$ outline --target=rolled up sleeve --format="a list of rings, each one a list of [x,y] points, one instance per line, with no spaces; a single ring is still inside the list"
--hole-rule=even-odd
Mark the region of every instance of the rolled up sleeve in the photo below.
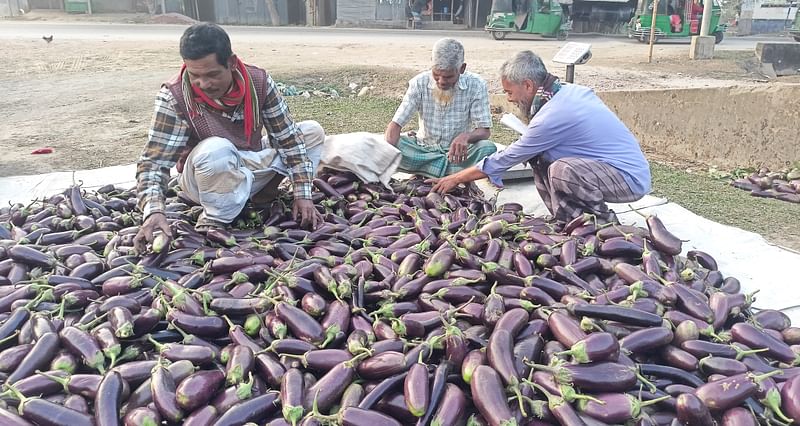
[[[392,121],[403,127],[410,121],[414,113],[418,112],[421,98],[421,92],[418,86],[420,81],[417,77],[409,81],[409,86],[400,105],[393,116]]]
[[[542,132],[542,126],[538,123],[533,122],[527,129],[524,135],[519,139],[501,151],[495,153],[487,157],[476,165],[489,179],[493,184],[501,187],[503,186],[502,177],[503,173],[516,165],[530,160],[557,145],[557,136]]]
[[[292,119],[288,107],[271,77],[268,76],[268,89],[267,96],[262,113],[262,118],[268,134],[270,143],[278,153],[281,159],[286,166],[293,188],[295,198],[304,199],[311,199],[311,184],[314,172],[312,163],[308,157],[303,135],[296,123]]]
[[[137,163],[137,177],[138,205],[145,218],[154,212],[163,212],[165,208],[165,193],[170,175],[170,170],[185,152],[188,148],[187,144],[189,139],[189,126],[176,112],[175,102],[171,92],[164,86],[159,92],[155,101],[155,109],[148,135],[148,141]]]

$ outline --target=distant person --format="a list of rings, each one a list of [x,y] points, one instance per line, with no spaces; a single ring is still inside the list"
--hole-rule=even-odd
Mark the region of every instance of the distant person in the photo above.
[[[152,241],[154,231],[170,232],[165,215],[165,192],[171,168],[178,167],[180,187],[188,197],[204,208],[196,224],[198,231],[227,227],[241,211],[249,199],[263,203],[278,195],[277,187],[287,176],[292,183],[294,196],[293,216],[305,227],[317,225],[321,219],[311,200],[311,182],[321,157],[325,133],[318,123],[310,121],[296,123],[291,117],[287,106],[274,82],[265,70],[245,63],[232,52],[230,40],[225,31],[215,24],[199,23],[186,29],[180,41],[180,54],[184,62],[179,73],[162,86],[156,97],[155,111],[144,150],[138,162],[137,175],[140,208],[145,220],[135,240],[137,249],[144,249],[146,241]]]
[[[411,10],[412,18],[414,22],[416,28],[420,28],[422,24],[422,16],[423,12],[428,6],[427,0],[411,0]]]
[[[520,107],[531,118],[526,131],[517,141],[473,166],[453,175],[436,180],[432,190],[442,193],[448,192],[458,185],[488,177],[494,185],[502,186],[502,174],[517,164],[530,162],[534,172],[534,182],[540,196],[555,219],[566,222],[584,213],[592,213],[600,222],[616,221],[616,217],[606,203],[623,203],[637,201],[650,191],[651,179],[649,166],[633,134],[590,88],[573,84],[562,85],[557,77],[548,73],[540,57],[530,51],[522,51],[504,63],[500,70],[501,82],[509,101]]]
[[[427,177],[436,178],[454,173],[472,165],[496,151],[496,146],[489,140],[492,123],[486,82],[476,74],[466,72],[463,45],[455,39],[445,38],[436,42],[433,48],[431,70],[423,72],[411,79],[403,100],[386,129],[384,135],[387,142],[397,147],[403,156],[398,170]],[[415,115],[419,114],[419,131],[401,134],[401,130]]]

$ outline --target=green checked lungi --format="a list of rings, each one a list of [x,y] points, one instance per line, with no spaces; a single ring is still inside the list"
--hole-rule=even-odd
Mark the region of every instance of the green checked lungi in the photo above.
[[[402,152],[402,158],[398,170],[407,173],[420,175],[431,178],[438,178],[453,174],[476,164],[481,160],[497,151],[495,144],[488,140],[484,140],[468,144],[467,159],[463,162],[456,164],[449,161],[447,157],[449,147],[444,147],[437,145],[426,146],[418,144],[415,138],[402,134],[396,147]]]

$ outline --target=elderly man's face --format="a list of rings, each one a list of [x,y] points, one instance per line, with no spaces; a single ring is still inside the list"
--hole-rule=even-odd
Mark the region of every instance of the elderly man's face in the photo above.
[[[528,116],[530,113],[532,102],[537,90],[536,85],[530,80],[526,80],[520,83],[511,82],[505,79],[500,80],[508,101],[518,106],[522,112]]]
[[[460,76],[463,71],[459,70],[439,70],[433,69],[432,74],[437,86],[441,90],[450,90],[455,86],[458,81]]]
[[[440,105],[447,105],[452,101],[454,94],[454,89],[459,80],[461,74],[463,74],[466,68],[466,64],[462,64],[462,66],[458,69],[444,70],[432,69],[432,75],[436,85],[433,91],[433,97]]]
[[[184,59],[191,84],[199,88],[208,96],[213,99],[217,99],[225,95],[230,88],[233,81],[232,67],[235,63],[235,56],[230,56],[227,67],[219,64],[215,54],[210,54],[202,58],[196,60]]]

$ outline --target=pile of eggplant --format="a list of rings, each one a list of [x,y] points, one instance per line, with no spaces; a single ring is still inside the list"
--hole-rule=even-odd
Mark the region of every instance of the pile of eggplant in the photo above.
[[[588,214],[566,223],[526,215],[519,204],[493,205],[471,186],[448,195],[432,194],[430,184],[416,179],[393,182],[393,191],[360,182],[351,174],[324,172],[314,180],[314,200],[325,221],[315,230],[304,230],[291,218],[291,199],[278,198],[265,210],[245,209],[233,228],[198,233],[193,226],[200,212],[174,185],[169,186],[166,213],[173,235],[158,235],[143,254],[134,249],[133,239],[141,223],[134,192],[109,186],[90,192],[75,186],[50,198],[0,208],[0,425],[337,425],[360,426],[423,425],[722,425],[791,424],[800,415],[800,332],[781,311],[754,309],[753,295],[741,294],[738,279],[724,276],[710,254],[692,250],[682,257],[682,241],[668,231],[656,216],[647,217],[647,228],[597,222]]]
[[[730,185],[740,189],[750,191],[752,196],[764,198],[772,198],[795,203],[800,203],[800,169],[787,170],[782,172],[772,172],[768,169],[762,168],[748,176],[731,181]]]

